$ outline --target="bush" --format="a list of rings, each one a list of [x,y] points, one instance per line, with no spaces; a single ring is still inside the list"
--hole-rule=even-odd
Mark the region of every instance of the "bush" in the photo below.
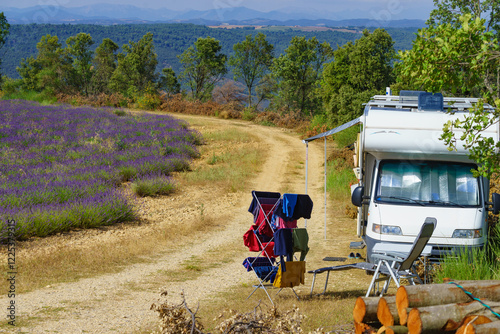
[[[258,113],[254,120],[255,123],[266,125],[272,125],[285,128],[294,129],[298,129],[298,130],[306,128],[309,123],[309,121],[300,111],[296,110],[291,110],[287,111],[283,110],[279,110],[277,111],[267,111]]]
[[[171,179],[161,174],[149,174],[136,179],[131,183],[131,189],[137,196],[142,197],[150,196],[151,197],[163,195],[167,195],[171,193],[176,189]]]
[[[107,106],[112,107],[128,107],[132,103],[132,99],[126,97],[120,93],[116,93],[108,94],[103,93],[94,95],[84,96],[80,94],[72,95],[62,94],[58,94],[56,97],[59,102],[67,103],[74,105],[87,105],[97,107],[103,107]]]
[[[241,114],[242,119],[248,121],[253,121],[256,117],[257,116],[256,109],[254,108],[250,108],[246,107],[248,108],[244,108]]]
[[[5,95],[10,95],[18,93],[22,84],[22,83],[21,79],[12,79],[7,77],[3,77],[3,82],[1,86],[1,90],[4,96]]]

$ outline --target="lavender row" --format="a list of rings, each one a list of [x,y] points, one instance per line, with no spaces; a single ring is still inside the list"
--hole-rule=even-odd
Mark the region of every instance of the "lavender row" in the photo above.
[[[120,116],[108,108],[95,109],[86,107],[76,108],[65,106],[42,106],[32,102],[13,100],[0,102],[0,217],[3,222],[10,217],[19,220],[17,237],[27,237],[31,235],[45,235],[70,228],[92,226],[130,219],[130,204],[116,193],[122,182],[148,175],[168,175],[172,172],[188,168],[190,159],[199,155],[196,147],[201,141],[201,136],[196,132],[187,129],[187,124],[168,116],[143,114]],[[114,218],[107,217],[111,211]],[[79,209],[82,217],[77,218]]]

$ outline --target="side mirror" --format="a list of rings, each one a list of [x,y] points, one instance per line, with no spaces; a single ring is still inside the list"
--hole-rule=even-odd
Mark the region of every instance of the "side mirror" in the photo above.
[[[500,194],[496,193],[493,193],[492,196],[492,211],[495,215],[500,213]]]
[[[351,198],[352,204],[358,207],[360,207],[362,206],[364,191],[364,187],[362,186],[358,186],[353,190]]]

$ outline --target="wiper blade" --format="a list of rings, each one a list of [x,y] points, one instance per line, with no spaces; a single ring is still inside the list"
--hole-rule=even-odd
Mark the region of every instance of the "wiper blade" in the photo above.
[[[425,205],[422,201],[409,198],[404,197],[390,196],[378,196],[377,199],[391,199],[407,201],[413,203],[419,204],[419,205],[423,206]]]
[[[460,204],[449,201],[435,200],[431,200],[427,203],[434,204],[441,204],[453,206],[457,206],[463,208],[466,206]]]

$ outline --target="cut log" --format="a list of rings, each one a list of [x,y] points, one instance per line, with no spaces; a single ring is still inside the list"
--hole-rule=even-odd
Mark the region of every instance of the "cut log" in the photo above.
[[[488,323],[492,321],[490,317],[482,315],[477,315],[477,313],[473,314],[475,315],[469,315],[464,318],[459,322],[458,323],[454,321],[449,319],[446,324],[444,328],[445,331],[455,331],[460,332],[460,328],[464,327],[464,325],[468,325],[467,324],[472,322],[476,323]]]
[[[470,301],[470,297],[454,284],[442,283],[444,284],[412,285],[399,287],[396,294],[396,304],[401,325],[405,325],[407,321],[408,313],[407,309],[417,307],[439,305],[455,303],[464,303]],[[470,292],[476,297],[485,300],[497,301],[500,302],[500,281],[496,280],[491,280],[487,281],[456,281],[465,289]]]
[[[386,327],[394,326],[397,322],[399,325],[399,318],[395,302],[395,296],[388,296],[384,297],[380,297],[377,308],[377,317],[381,324]]]
[[[408,328],[405,326],[388,326],[386,332],[388,334],[404,334],[408,333]]]
[[[376,334],[377,332],[377,330],[369,324],[363,323],[354,322],[355,332],[355,334]]]
[[[407,322],[409,333],[421,333],[431,331],[437,331],[444,330],[451,321],[458,323],[467,316],[480,312],[486,308],[483,305],[476,301],[473,302],[454,304],[437,305],[424,307],[414,308],[409,312]],[[492,307],[494,311],[500,310],[500,302],[485,302]]]
[[[475,324],[475,323],[468,326],[466,328],[462,333],[471,334],[496,334],[500,333],[500,321],[496,321],[487,323],[479,324]]]
[[[408,328],[405,326],[382,326],[377,333],[378,334],[383,334],[381,333],[390,334],[407,334],[408,332]]]
[[[462,321],[460,327],[457,329],[456,334],[460,334],[473,333],[474,326],[489,323],[493,322],[492,321],[491,319],[485,316],[481,315],[472,315],[465,317]],[[499,330],[500,332],[500,327]]]
[[[357,297],[353,311],[353,317],[355,322],[360,323],[368,323],[378,321],[377,316],[377,309],[380,297]]]

